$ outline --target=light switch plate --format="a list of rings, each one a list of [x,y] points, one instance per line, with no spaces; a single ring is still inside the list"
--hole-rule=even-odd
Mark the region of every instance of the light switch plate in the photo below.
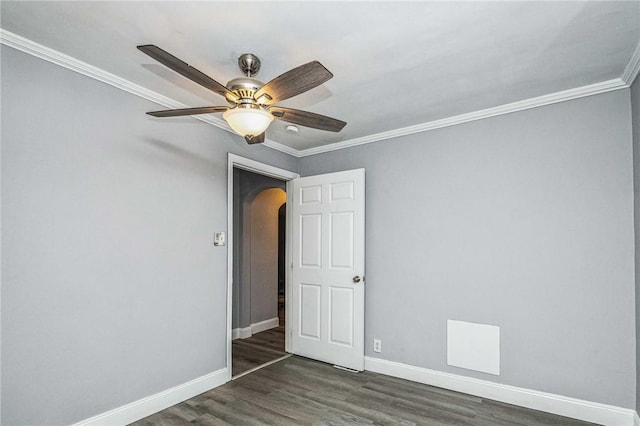
[[[225,232],[216,232],[214,235],[214,245],[217,246],[224,246],[225,244]]]

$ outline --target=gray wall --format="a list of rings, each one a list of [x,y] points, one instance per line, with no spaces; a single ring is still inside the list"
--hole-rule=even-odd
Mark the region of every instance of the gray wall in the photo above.
[[[629,408],[635,407],[635,361],[633,187],[631,130],[628,89],[612,92],[381,142],[301,159],[300,173],[306,175],[364,167],[366,171],[366,355],[422,367]],[[446,366],[446,324],[447,318],[501,326],[501,377]],[[383,352],[375,355],[371,350],[373,338],[383,339]]]
[[[381,358],[631,408],[636,405],[636,386],[632,154],[628,89],[303,159],[298,163],[304,175],[364,167],[367,172],[367,356],[374,336],[384,341]],[[189,118],[154,120],[143,113],[158,106],[114,88],[2,46],[2,59],[2,424],[70,424],[225,367],[226,249],[212,246],[213,231],[226,230],[226,152],[232,152],[296,172],[298,160],[261,146],[247,146],[241,139]],[[447,318],[500,325],[502,333],[502,374],[499,378],[446,366],[446,322]],[[638,116],[638,83],[633,86],[634,114]]]
[[[244,328],[250,326],[252,322],[251,273],[251,204],[256,196],[265,189],[274,188],[285,189],[285,182],[280,180],[239,169],[234,169],[234,254],[233,289],[233,328]],[[254,308],[261,312],[268,310],[267,301],[256,299]]]
[[[634,194],[635,244],[635,301],[636,323],[636,411],[640,411],[640,80],[636,78],[635,82],[631,87],[631,106],[633,137],[634,173]]]
[[[226,247],[213,247],[213,232],[226,230],[227,151],[295,171],[297,159],[262,146],[249,146],[240,138],[190,118],[159,120],[144,115],[158,106],[120,90],[3,46],[2,64],[2,425],[70,424],[226,367]]]

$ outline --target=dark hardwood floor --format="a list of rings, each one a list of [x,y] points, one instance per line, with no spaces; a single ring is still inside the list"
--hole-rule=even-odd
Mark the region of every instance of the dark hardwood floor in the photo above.
[[[588,423],[514,406],[370,372],[352,373],[336,369],[329,365],[300,357],[294,356],[246,375],[205,393],[134,423],[135,426],[165,425],[169,426],[186,425],[385,425],[428,425],[432,426],[471,425],[487,426],[588,425]]]
[[[285,336],[283,318],[280,322],[280,326],[275,328],[258,333],[246,339],[237,339],[232,342],[232,376],[236,376],[251,369],[286,355],[284,337]]]

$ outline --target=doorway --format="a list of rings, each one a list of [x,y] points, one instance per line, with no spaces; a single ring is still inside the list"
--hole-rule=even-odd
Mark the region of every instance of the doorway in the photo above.
[[[236,249],[234,285],[232,364],[232,376],[235,377],[286,355],[284,340],[284,316],[285,312],[284,300],[284,292],[280,293],[280,285],[284,289],[284,276],[280,284],[279,270],[282,260],[278,242],[285,240],[285,229],[280,227],[279,212],[286,202],[286,195],[282,181],[236,168],[234,172],[234,181],[238,183],[239,190],[235,193],[234,207],[237,226],[234,230],[234,239],[237,243]]]
[[[239,190],[233,177],[235,168],[246,170],[286,182],[288,201],[286,206],[285,283],[285,325],[284,329],[285,351],[358,371],[364,369],[364,262],[365,170],[359,169],[300,178],[298,174],[229,154],[228,171],[228,229],[227,356],[227,378],[232,379],[232,356],[233,274],[239,255],[234,239],[234,231],[240,220],[234,217],[234,193]]]
[[[285,350],[287,292],[286,275],[287,238],[286,203],[286,181],[295,178],[296,174],[229,154],[229,239],[229,278],[228,317],[229,335],[228,362],[229,378],[236,378],[288,356]]]

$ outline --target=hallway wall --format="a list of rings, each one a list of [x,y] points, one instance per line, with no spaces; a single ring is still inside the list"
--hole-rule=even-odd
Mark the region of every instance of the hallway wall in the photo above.
[[[286,202],[286,194],[282,189],[274,188],[263,191],[257,195],[251,204],[251,277],[250,281],[251,291],[251,323],[254,324],[278,317],[277,301],[278,285],[278,213],[280,206]]]
[[[278,188],[283,191],[286,185],[284,181],[268,177],[240,169],[234,169],[234,258],[233,281],[233,304],[232,327],[236,329],[249,327],[252,322],[251,312],[252,308],[251,285],[252,269],[251,260],[251,223],[251,204],[258,194],[270,188]],[[266,312],[266,308],[257,308],[259,312]],[[277,255],[277,245],[275,251]],[[277,261],[275,264],[277,269]]]

